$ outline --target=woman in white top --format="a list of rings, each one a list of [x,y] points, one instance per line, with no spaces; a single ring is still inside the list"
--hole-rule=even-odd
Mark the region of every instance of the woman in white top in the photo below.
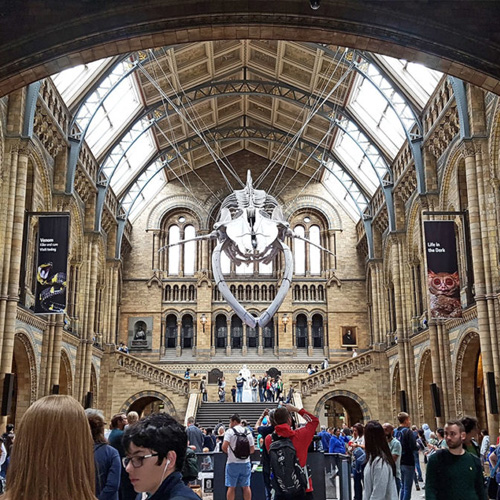
[[[364,433],[365,443],[366,463],[364,471],[364,487],[363,500],[398,500],[395,477],[396,477],[396,466],[391,454],[385,434],[382,425],[376,421],[370,421],[366,424]]]

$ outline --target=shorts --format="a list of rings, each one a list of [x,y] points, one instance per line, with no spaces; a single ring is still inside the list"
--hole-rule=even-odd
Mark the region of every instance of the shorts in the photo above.
[[[251,466],[250,462],[244,462],[242,463],[230,463],[226,464],[225,475],[225,486],[228,487],[246,486],[250,487],[251,471]]]

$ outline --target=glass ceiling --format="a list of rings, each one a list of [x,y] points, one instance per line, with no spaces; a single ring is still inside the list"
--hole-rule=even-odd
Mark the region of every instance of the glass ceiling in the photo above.
[[[389,163],[393,160],[416,123],[416,119],[443,75],[420,65],[384,56],[371,55],[370,59],[359,58],[358,69],[343,103],[338,112],[333,145],[334,158],[323,162],[324,173],[322,180],[325,186],[355,220],[359,219],[382,180],[392,181]],[[101,166],[101,171],[120,200],[122,207],[132,221],[166,184],[165,167],[175,156],[182,156],[176,147],[168,160],[162,152],[155,131],[158,126],[157,119],[165,115],[165,111],[146,112],[146,95],[151,90],[142,83],[134,70],[140,57],[132,56],[112,62],[109,58],[69,69],[53,76],[53,81],[70,109],[78,105],[75,122],[85,136],[85,140]],[[184,128],[194,136],[194,131],[199,128],[184,107]],[[175,117],[169,116],[168,121],[171,126],[171,141],[175,143],[174,127],[181,128]],[[182,68],[178,68],[178,83],[183,76]],[[165,55],[177,49],[164,49]],[[169,88],[170,99],[176,97]],[[185,90],[180,86],[179,95]]]

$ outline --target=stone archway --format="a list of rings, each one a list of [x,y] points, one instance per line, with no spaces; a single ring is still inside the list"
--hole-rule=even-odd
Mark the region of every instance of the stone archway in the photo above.
[[[163,411],[177,418],[177,413],[173,404],[169,398],[160,392],[154,391],[141,391],[127,399],[121,407],[119,412],[123,412],[136,411],[140,416],[144,413],[148,414],[154,411]]]
[[[14,382],[14,391],[13,391],[11,412],[8,421],[12,423],[18,423],[28,408],[37,398],[37,383],[36,360],[32,344],[28,336],[25,333],[21,332],[15,334],[14,347],[13,366],[12,371],[15,375]]]
[[[328,418],[329,426],[340,426],[340,423],[345,423],[350,426],[356,423],[366,423],[372,418],[368,407],[365,401],[355,393],[345,390],[336,390],[326,394],[317,402],[314,412],[315,415],[323,415],[328,412]],[[338,415],[340,407],[342,408],[343,418]]]
[[[436,422],[432,402],[432,396],[430,388],[430,385],[433,381],[431,359],[431,352],[428,348],[423,354],[420,363],[418,375],[418,410],[420,427],[425,423],[429,424],[431,428],[434,428]]]
[[[63,349],[61,352],[61,360],[59,374],[59,394],[72,395],[73,393],[73,377],[72,373],[71,364],[67,352]]]
[[[478,332],[474,331],[470,331],[464,336],[459,345],[457,352],[455,371],[455,393],[457,412],[458,418],[467,415],[477,416],[480,428],[486,427],[487,422],[484,380],[483,376],[482,357],[480,347],[480,340]]]

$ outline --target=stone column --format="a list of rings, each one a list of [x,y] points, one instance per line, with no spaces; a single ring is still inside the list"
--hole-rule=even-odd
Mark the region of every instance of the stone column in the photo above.
[[[262,356],[263,352],[263,336],[262,327],[260,326],[258,326],[258,346],[257,351],[259,356]]]
[[[312,337],[312,321],[313,320],[309,319],[307,321],[307,330],[308,342],[308,346],[307,353],[308,351],[308,356],[312,356],[313,352]]]
[[[485,266],[486,260],[483,254],[483,237],[481,225],[481,216],[480,209],[481,203],[479,198],[478,185],[481,181],[476,162],[476,146],[474,140],[465,140],[463,144],[463,152],[465,159],[466,180],[469,205],[469,218],[472,256],[473,264],[475,293],[483,368],[484,386],[488,387],[487,372],[494,372],[498,385],[498,372],[494,369],[499,359],[494,360],[493,346],[491,342],[490,321],[488,307],[486,300],[487,293],[485,273]],[[498,416],[491,413],[489,398],[486,398],[488,429],[498,429]]]
[[[244,322],[242,326],[243,328],[242,347],[242,355],[247,355],[247,332],[248,324],[247,326]]]
[[[231,355],[231,324],[226,317],[226,355],[229,356]]]
[[[182,335],[182,322],[178,320],[177,323],[177,334],[176,351],[176,355],[177,357],[181,356],[182,352],[181,342],[182,338],[181,333]]]

